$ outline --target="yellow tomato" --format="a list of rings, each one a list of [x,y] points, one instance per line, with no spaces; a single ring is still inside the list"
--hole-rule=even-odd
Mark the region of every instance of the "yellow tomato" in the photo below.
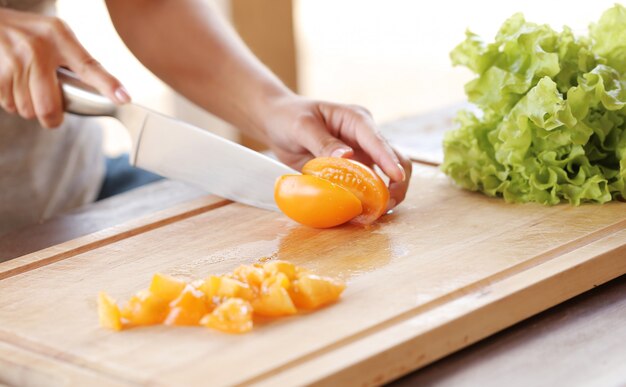
[[[354,223],[366,225],[372,223],[384,214],[389,200],[389,191],[381,177],[370,168],[363,164],[353,160],[343,158],[323,157],[319,157],[311,160],[304,165],[302,172],[307,175],[317,176],[336,184],[348,190],[356,196],[361,202],[363,209],[362,213],[352,220]]]
[[[351,221],[356,224],[367,225],[372,223],[385,213],[389,199],[389,190],[380,176],[370,168],[365,165],[353,160],[342,158],[320,157],[311,160],[305,164],[302,170],[303,175],[284,175],[277,180],[275,187],[275,200],[279,208],[290,218],[302,224],[316,228],[329,228]]]
[[[348,190],[327,180],[315,176],[303,175],[284,175],[277,180],[275,187],[275,201],[282,212],[295,221],[314,228],[330,228],[347,222],[362,212],[362,205],[358,198]]]

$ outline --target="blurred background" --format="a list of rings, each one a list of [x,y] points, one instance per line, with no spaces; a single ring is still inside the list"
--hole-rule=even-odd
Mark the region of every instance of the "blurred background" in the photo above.
[[[579,1],[575,0],[478,1],[442,0],[431,2],[403,0],[205,0],[214,4],[233,24],[255,53],[293,89],[304,95],[316,98],[363,105],[369,109],[379,124],[446,107],[464,100],[463,85],[472,77],[468,69],[451,67],[448,54],[463,38],[467,27],[490,42],[503,21],[516,12],[523,12],[527,20],[550,25],[559,30],[565,23],[578,32],[584,33],[589,23],[597,20],[603,11],[615,4],[614,0]],[[111,24],[103,1],[58,0],[58,15],[67,21],[90,52],[126,85],[135,101],[164,113],[178,117],[259,150],[260,145],[240,135],[236,130],[178,96],[146,70],[123,45]],[[124,129],[107,121],[105,132],[105,153],[115,155],[127,150],[129,146]]]

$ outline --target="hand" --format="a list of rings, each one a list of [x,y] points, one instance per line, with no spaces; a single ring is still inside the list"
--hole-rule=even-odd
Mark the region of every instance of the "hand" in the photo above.
[[[9,113],[17,113],[25,119],[38,119],[42,126],[49,128],[59,126],[63,119],[62,97],[56,73],[57,67],[64,66],[75,72],[81,80],[92,86],[116,103],[125,103],[130,101],[128,94],[117,79],[104,70],[100,64],[88,53],[65,23],[57,18],[4,9],[0,9],[0,106]]]
[[[377,130],[371,115],[367,110],[359,106],[338,104],[316,101],[293,95],[274,100],[264,112],[265,119],[263,131],[273,151],[279,159],[299,171],[310,158],[322,156],[345,157],[359,161],[371,167],[377,165],[390,179],[390,198],[388,209],[392,208],[404,200],[408,187],[412,169],[410,161],[392,148]]]

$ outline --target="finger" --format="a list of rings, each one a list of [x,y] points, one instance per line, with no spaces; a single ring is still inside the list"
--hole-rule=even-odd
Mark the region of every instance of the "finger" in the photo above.
[[[30,74],[29,83],[34,111],[36,116],[43,127],[50,128],[58,127],[62,123],[63,119],[62,97],[56,73],[56,68],[52,65],[43,65],[37,62],[33,64]]]
[[[343,138],[352,138],[364,152],[368,154],[371,158],[391,180],[398,182],[402,181],[406,179],[406,174],[397,156],[384,138],[378,131],[371,115],[363,108],[351,106],[339,106],[327,104],[322,104],[319,108],[322,114],[333,127],[333,131],[341,134]]]
[[[119,80],[106,71],[98,61],[92,57],[82,45],[78,41],[70,29],[66,29],[58,34],[60,40],[59,44],[61,48],[63,64],[76,73],[79,78],[84,82],[96,88],[102,94],[118,104],[128,103],[131,99],[128,93]]]
[[[324,156],[329,157],[350,157],[353,153],[353,149],[339,139],[331,134],[324,123],[323,118],[312,115],[308,115],[301,119],[299,124],[301,144],[304,147],[316,157]]]
[[[350,156],[351,159],[359,162],[372,168],[374,167],[375,163],[369,155],[361,149],[356,147],[353,147],[354,151],[354,155]]]
[[[0,74],[0,103],[3,109],[9,113],[13,113],[17,112],[13,95],[13,75],[10,71],[12,70],[6,68],[3,65]]]
[[[355,126],[355,133],[356,141],[360,146],[392,181],[400,183],[406,181],[406,172],[400,160],[385,138],[377,131],[371,118],[366,118],[362,119],[357,119]]]
[[[9,48],[9,50],[5,49],[11,46],[11,42],[3,36],[0,36],[0,103],[5,111],[12,113],[17,112],[13,94],[13,77],[18,65],[18,61]]]
[[[400,153],[394,150],[394,153],[399,160],[403,169],[406,174],[406,178],[401,181],[391,181],[389,185],[390,197],[387,210],[392,209],[404,200],[409,186],[410,179],[412,172],[412,162]]]
[[[25,119],[31,119],[35,118],[34,108],[33,108],[29,86],[29,75],[30,67],[22,68],[19,65],[14,73],[13,84],[13,93],[16,109],[19,115]]]

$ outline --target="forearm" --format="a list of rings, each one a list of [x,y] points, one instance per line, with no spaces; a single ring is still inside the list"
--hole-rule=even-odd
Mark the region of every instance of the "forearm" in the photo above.
[[[267,101],[287,95],[291,93],[247,48],[232,29],[212,7],[199,0],[107,0],[107,5],[117,31],[135,56],[148,68],[177,91],[195,103],[250,134],[266,140],[262,117]]]
[[[407,191],[411,165],[408,160],[395,152],[378,132],[372,117],[367,110],[354,105],[344,105],[304,98],[295,95],[264,66],[254,56],[239,39],[230,26],[221,19],[219,14],[202,0],[106,0],[113,22],[122,38],[134,54],[153,72],[176,90],[200,106],[222,118],[248,133],[266,142],[281,161],[297,169],[314,156],[350,157],[370,165],[377,164],[390,179],[390,208],[401,202]]]

